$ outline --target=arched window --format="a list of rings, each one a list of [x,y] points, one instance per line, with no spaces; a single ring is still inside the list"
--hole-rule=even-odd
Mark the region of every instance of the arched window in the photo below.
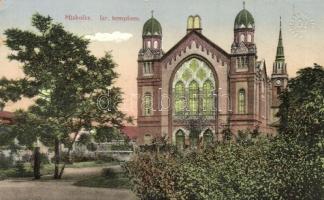
[[[183,131],[182,130],[178,130],[176,133],[176,145],[177,149],[182,150],[184,148],[185,140],[185,135]]]
[[[208,129],[204,132],[203,137],[203,142],[205,147],[211,144],[212,144],[213,140],[213,134],[211,130],[209,129]]]
[[[152,143],[152,136],[149,134],[145,134],[144,137],[144,144],[147,145]]]
[[[204,111],[211,111],[215,110],[214,105],[215,107],[217,98],[212,94],[216,87],[216,81],[213,73],[211,69],[208,64],[196,58],[192,58],[182,64],[175,74],[172,83],[172,102],[173,114],[178,116],[186,114],[191,115],[196,115],[200,112],[205,115]],[[215,115],[215,112],[210,113]]]
[[[178,115],[184,114],[183,113],[185,106],[185,87],[183,82],[182,81],[178,81],[175,86],[175,114]]]
[[[198,98],[199,90],[198,83],[195,81],[191,81],[190,85],[189,86],[189,109],[191,114],[197,114],[198,112]]]
[[[199,139],[199,135],[192,133],[189,134],[190,143],[190,147],[193,148],[197,148],[198,141]]]
[[[151,41],[147,41],[147,48],[151,48]]]
[[[158,47],[158,41],[154,41],[154,49],[157,49]]]
[[[214,88],[212,82],[210,80],[206,80],[203,85],[203,112],[207,115],[212,115],[214,106],[213,107],[214,101],[214,96],[213,91],[214,93]]]
[[[241,58],[239,57],[237,57],[237,68],[241,68],[242,64],[241,62]]]
[[[244,42],[245,41],[245,37],[244,34],[241,34],[240,37],[240,42]]]
[[[246,110],[246,94],[244,89],[240,89],[238,93],[238,113],[241,114],[245,114]]]
[[[144,99],[144,115],[146,115],[147,116],[152,114],[152,97],[151,93],[147,92],[146,94],[145,92]]]
[[[247,37],[247,42],[252,42],[252,38],[251,34],[248,34]]]

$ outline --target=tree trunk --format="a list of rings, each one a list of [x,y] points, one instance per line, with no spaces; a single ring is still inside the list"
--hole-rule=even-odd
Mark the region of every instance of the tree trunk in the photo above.
[[[40,179],[41,175],[40,174],[40,167],[41,163],[40,154],[40,147],[36,147],[34,151],[34,167],[33,172],[34,170],[34,178],[36,179]]]
[[[70,157],[71,151],[78,135],[78,134],[77,132],[74,136],[74,137],[71,144],[68,149],[67,156],[68,154],[69,158],[68,162],[70,162],[71,157],[70,159]],[[66,161],[65,161],[61,169],[59,175],[58,173],[58,178],[61,179],[64,172],[65,167],[66,165]]]
[[[55,153],[55,164],[54,179],[60,179],[59,171],[60,157],[60,150],[59,145],[60,147],[60,143],[57,137],[55,140],[55,147],[54,145]]]

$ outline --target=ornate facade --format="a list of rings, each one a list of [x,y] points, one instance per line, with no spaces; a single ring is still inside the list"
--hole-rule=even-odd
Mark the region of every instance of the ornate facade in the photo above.
[[[188,17],[186,35],[165,53],[162,49],[162,26],[153,16],[144,24],[142,37],[143,43],[138,55],[138,75],[137,82],[139,99],[138,104],[138,115],[139,143],[150,143],[153,138],[166,136],[171,143],[177,143],[177,138],[189,138],[190,134],[182,120],[184,116],[194,118],[203,116],[207,123],[199,137],[211,137],[215,140],[220,138],[220,133],[226,128],[230,128],[235,135],[240,130],[252,130],[257,129],[264,134],[276,134],[275,125],[277,121],[275,115],[279,107],[278,94],[286,87],[288,78],[282,41],[281,22],[276,58],[274,63],[271,77],[267,76],[265,60],[258,60],[256,45],[254,41],[255,27],[254,19],[250,12],[244,8],[236,16],[234,24],[234,37],[230,54],[207,38],[202,33],[201,18],[197,15]]]

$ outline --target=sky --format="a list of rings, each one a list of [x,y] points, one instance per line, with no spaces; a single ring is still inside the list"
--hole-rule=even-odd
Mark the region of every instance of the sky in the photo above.
[[[5,38],[4,31],[9,28],[16,28],[35,31],[31,24],[31,15],[37,12],[44,15],[49,15],[57,22],[62,23],[67,30],[91,40],[89,48],[94,55],[100,57],[107,51],[111,51],[114,59],[118,65],[117,72],[121,75],[116,82],[117,86],[121,87],[124,93],[124,105],[120,108],[131,116],[137,116],[137,107],[136,99],[137,55],[142,43],[142,27],[146,20],[150,18],[152,9],[154,12],[154,17],[161,23],[163,35],[162,48],[166,52],[186,34],[186,21],[188,16],[198,14],[202,19],[202,33],[208,38],[229,53],[233,38],[233,28],[235,16],[243,7],[243,1],[237,0],[111,0],[0,0],[0,78],[5,77],[15,79],[23,77],[20,63],[10,62],[7,58],[10,51],[4,44]],[[246,0],[246,8],[254,17],[256,26],[255,37],[259,60],[265,59],[267,67],[267,72],[270,76],[278,42],[279,26],[279,18],[282,17],[282,24],[283,40],[289,77],[295,76],[298,69],[317,63],[324,66],[324,58],[322,54],[324,50],[324,1],[320,0]],[[17,103],[9,102],[5,109],[11,111],[20,108],[26,108],[32,101],[25,99]],[[68,15],[83,18],[78,20],[70,20]],[[132,20],[117,20],[127,17]]]

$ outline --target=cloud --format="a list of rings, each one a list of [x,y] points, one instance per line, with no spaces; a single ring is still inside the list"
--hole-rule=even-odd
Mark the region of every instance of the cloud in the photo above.
[[[118,43],[129,40],[133,35],[129,33],[122,33],[118,31],[115,31],[111,33],[99,33],[101,32],[96,33],[93,35],[87,35],[83,36],[87,39],[90,39],[91,41],[108,42],[114,42]]]

